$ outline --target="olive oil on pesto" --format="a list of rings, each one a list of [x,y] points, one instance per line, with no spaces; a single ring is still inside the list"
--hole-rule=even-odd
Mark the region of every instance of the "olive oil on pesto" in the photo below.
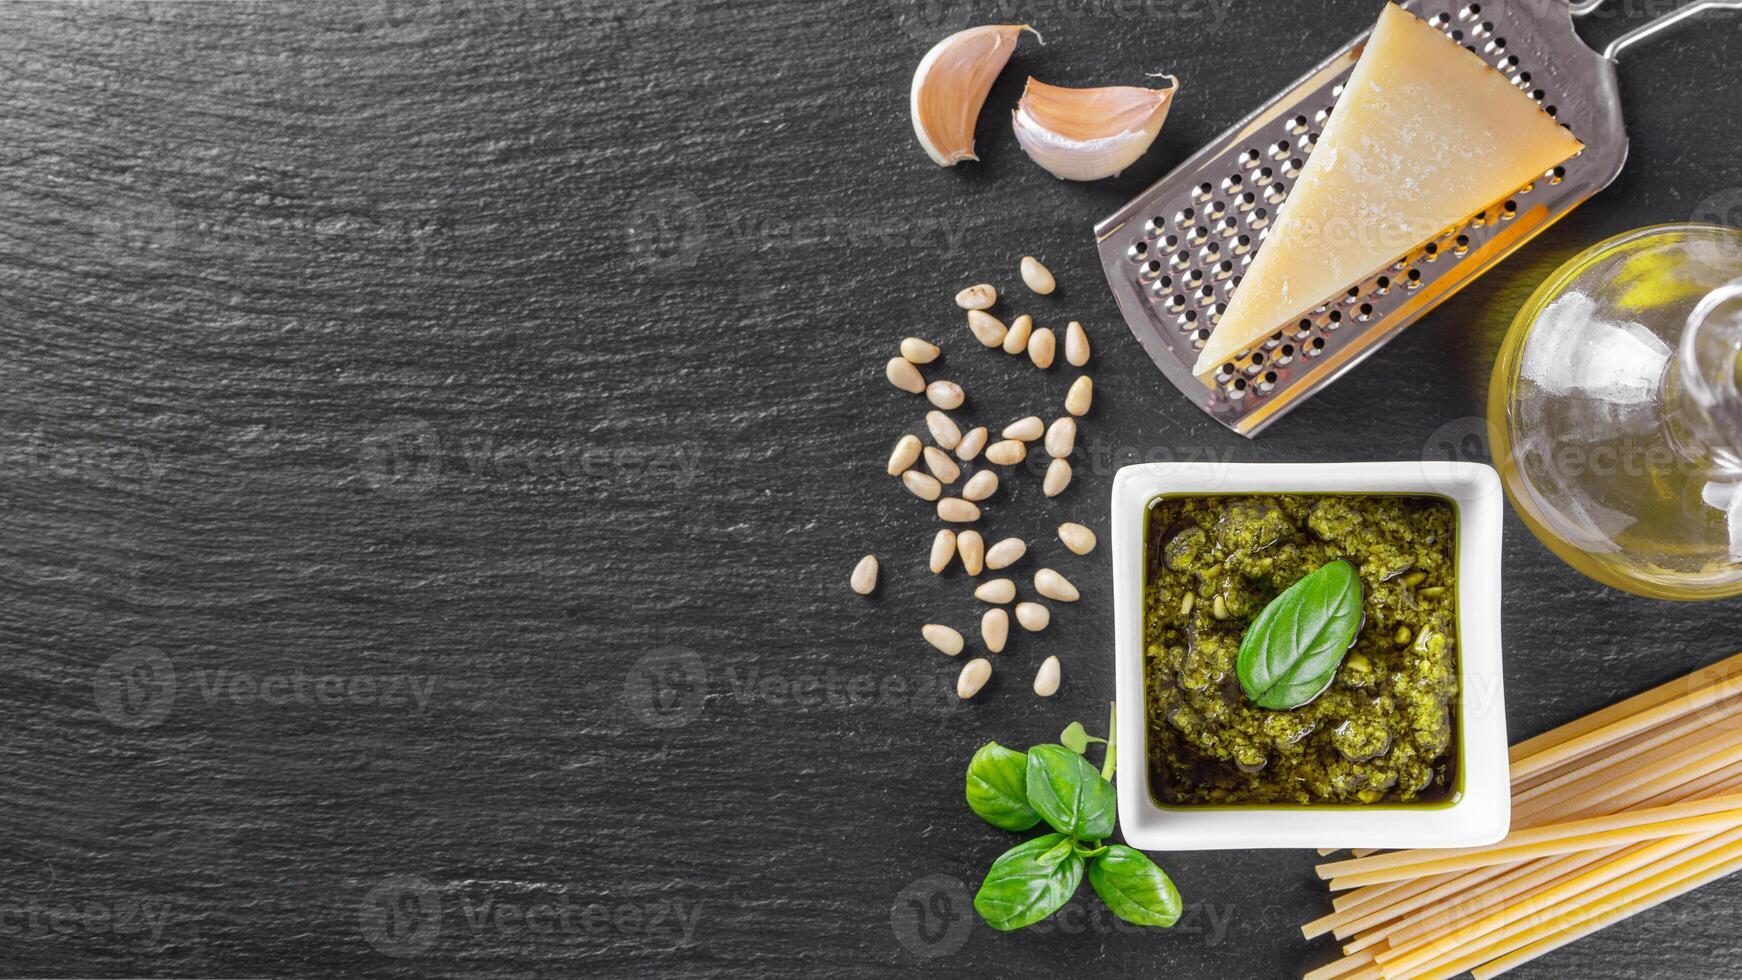
[[[1162,805],[1345,805],[1442,803],[1456,794],[1456,513],[1449,501],[1431,496],[1286,494],[1164,497],[1151,503],[1146,526],[1145,641],[1148,752],[1153,791]],[[1355,565],[1363,586],[1364,623],[1330,687],[1308,704],[1286,712],[1261,708],[1247,700],[1235,672],[1245,628],[1276,595],[1306,575],[1338,558]]]

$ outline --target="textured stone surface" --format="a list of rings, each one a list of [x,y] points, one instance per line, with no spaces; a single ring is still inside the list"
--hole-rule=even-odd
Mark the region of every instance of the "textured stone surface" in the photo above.
[[[1197,911],[1173,932],[1114,931],[1092,897],[1045,934],[993,935],[958,900],[1013,838],[979,824],[960,801],[963,762],[987,738],[1028,745],[1080,717],[1099,730],[1112,686],[1107,552],[1071,557],[1051,533],[1066,518],[1105,532],[1111,470],[1133,457],[1250,460],[1408,459],[1482,409],[1488,366],[1513,309],[1553,265],[1603,235],[1692,214],[1701,201],[1742,186],[1725,44],[1735,25],[1685,30],[1627,59],[1634,156],[1619,184],[1254,444],[1225,433],[1192,410],[1143,359],[1099,282],[1090,225],[1353,33],[1377,6],[1367,0],[986,3],[471,0],[274,3],[0,3],[0,447],[0,651],[7,666],[0,766],[0,974],[36,976],[1129,975],[1276,978],[1329,958],[1294,930],[1329,906],[1302,851],[1158,855]],[[1045,561],[1084,591],[1043,635],[1018,634],[982,700],[963,708],[946,695],[957,665],[920,643],[921,622],[971,624],[978,607],[958,571],[935,581],[923,567],[935,520],[880,469],[897,433],[918,429],[924,405],[885,384],[880,367],[904,333],[931,336],[948,352],[928,373],[965,384],[973,418],[996,424],[1057,407],[1073,371],[1038,372],[973,345],[948,297],[985,278],[1054,327],[1077,317],[1092,331],[1097,392],[1071,489],[1049,502],[1027,472],[989,506],[988,535],[1030,538],[1021,584]],[[1533,733],[1734,650],[1738,605],[1675,606],[1621,596],[1579,578],[1510,521],[1506,530],[1508,709],[1515,736]],[[1184,91],[1155,150],[1123,177],[1090,187],[1056,182],[1024,159],[1002,119],[1029,71],[1059,84],[1134,83],[1160,69],[1182,76]],[[912,65],[951,26],[1020,16],[1038,24],[987,103],[978,164],[940,172],[914,147],[905,106]],[[1734,976],[1742,880],[1727,880],[1541,961],[1520,977]],[[1025,253],[1043,256],[1062,287],[1031,303],[1015,277]],[[883,558],[883,588],[867,601],[846,589],[851,565],[868,550]],[[1064,689],[1042,703],[1027,688],[1047,652],[1064,659]],[[1595,26],[1608,37],[1659,4]]]

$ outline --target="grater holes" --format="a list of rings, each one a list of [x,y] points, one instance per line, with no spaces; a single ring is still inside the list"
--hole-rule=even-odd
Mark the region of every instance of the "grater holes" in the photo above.
[[[1144,229],[1144,236],[1153,238],[1157,237],[1165,233],[1167,225],[1166,220],[1160,216],[1155,216],[1150,218],[1145,222]]]
[[[1422,275],[1419,269],[1411,269],[1408,271],[1405,283],[1405,288],[1412,291],[1420,287],[1422,283]]]
[[[1245,255],[1251,251],[1252,245],[1250,236],[1242,234],[1235,239],[1232,250],[1237,255]]]
[[[1495,37],[1484,45],[1484,51],[1490,56],[1498,55],[1506,49],[1506,41],[1504,37]]]
[[[1222,182],[1222,189],[1223,193],[1231,196],[1239,192],[1244,185],[1244,179],[1238,175],[1231,175]]]
[[[1267,202],[1278,205],[1282,203],[1286,200],[1287,192],[1287,186],[1285,182],[1278,181],[1267,188],[1264,197]]]
[[[1173,288],[1173,279],[1169,276],[1163,275],[1150,283],[1150,289],[1153,295],[1158,299],[1164,298]]]
[[[1203,328],[1196,331],[1192,334],[1193,348],[1201,351],[1206,344],[1211,332],[1208,328]]]
[[[1185,295],[1176,293],[1167,300],[1165,307],[1169,312],[1177,315],[1185,310],[1187,305]]]
[[[1314,118],[1317,125],[1321,127],[1329,120],[1332,111],[1332,107],[1326,107],[1317,111]]]
[[[1391,285],[1391,281],[1389,277],[1382,275],[1377,278],[1375,285],[1374,295],[1379,296],[1384,296],[1389,292]]]
[[[1565,171],[1564,166],[1556,166],[1550,170],[1544,175],[1551,187],[1557,185],[1563,182],[1565,175]]]
[[[1199,203],[1208,202],[1213,195],[1214,191],[1213,185],[1207,182],[1199,185],[1195,192],[1195,200]]]
[[[1422,260],[1428,263],[1432,263],[1436,262],[1439,256],[1439,248],[1437,243],[1429,243],[1424,249]]]
[[[1216,302],[1216,294],[1215,287],[1211,285],[1204,285],[1197,290],[1196,297],[1196,305],[1200,308],[1209,306]]]
[[[1188,310],[1176,318],[1176,325],[1184,332],[1189,333],[1197,329],[1198,316],[1196,310]],[[1202,332],[1206,338],[1210,331],[1206,329]]]
[[[1285,159],[1290,155],[1291,149],[1291,143],[1287,140],[1282,140],[1271,147],[1270,155],[1273,160],[1281,160]]]
[[[1374,311],[1373,306],[1369,303],[1362,303],[1353,316],[1355,320],[1362,323],[1369,322],[1372,318]]]
[[[1224,388],[1227,397],[1232,401],[1238,402],[1244,399],[1248,385],[1246,379],[1242,378],[1236,378]]]
[[[1217,201],[1205,209],[1205,218],[1213,222],[1223,218],[1227,211],[1227,204],[1223,201]]]
[[[1217,302],[1211,310],[1209,319],[1212,325],[1218,324],[1225,313],[1228,305],[1224,302]]]
[[[1171,264],[1176,271],[1182,271],[1190,267],[1190,255],[1189,251],[1183,249],[1174,254]]]
[[[1484,21],[1472,28],[1472,35],[1478,38],[1488,37],[1492,35],[1495,29],[1495,25],[1490,21]]]
[[[1284,177],[1291,179],[1297,177],[1304,168],[1304,161],[1298,158],[1293,158],[1285,165],[1282,172]]]
[[[1270,167],[1264,167],[1259,170],[1255,176],[1254,181],[1260,187],[1268,186],[1275,178],[1275,173]]]
[[[1297,136],[1308,132],[1309,123],[1307,117],[1303,115],[1297,115],[1289,123],[1288,128],[1290,133]]]
[[[1320,325],[1321,332],[1335,332],[1342,324],[1343,316],[1340,311],[1333,310],[1328,314]]]
[[[1451,15],[1447,12],[1442,11],[1434,15],[1429,21],[1430,25],[1442,30],[1451,23]]]
[[[1220,253],[1220,246],[1214,242],[1210,242],[1202,247],[1199,252],[1200,261],[1206,264],[1211,264],[1218,260]]]
[[[1513,219],[1517,216],[1517,205],[1515,201],[1509,200],[1503,206],[1501,213],[1501,220],[1505,221],[1509,221]]]
[[[1183,228],[1191,224],[1195,221],[1196,213],[1193,208],[1188,207],[1176,213],[1173,220],[1176,227]]]
[[[1267,394],[1275,388],[1278,378],[1277,374],[1273,371],[1266,373],[1258,382],[1256,386],[1259,393]]]
[[[1252,191],[1240,194],[1236,202],[1236,209],[1243,213],[1250,212],[1257,205],[1257,197]]]
[[[1554,105],[1547,105],[1544,110],[1550,117],[1556,117],[1558,114],[1558,108]]]
[[[1295,346],[1291,343],[1285,343],[1276,353],[1272,360],[1273,366],[1285,366],[1293,361],[1296,351]]]
[[[1521,63],[1521,59],[1516,55],[1508,55],[1498,61],[1497,65],[1501,71],[1509,74],[1515,71]]]
[[[1226,281],[1233,275],[1234,267],[1234,262],[1227,260],[1223,260],[1216,266],[1214,277],[1215,281]]]
[[[1300,149],[1304,155],[1310,155],[1316,147],[1319,137],[1319,133],[1310,133],[1302,139]]]
[[[1130,260],[1137,262],[1141,262],[1145,260],[1149,251],[1147,242],[1142,241],[1136,241],[1129,246],[1127,250],[1127,255]]]
[[[1473,21],[1481,15],[1482,8],[1480,3],[1470,3],[1459,11],[1459,18],[1467,22]]]
[[[1320,356],[1325,349],[1326,345],[1325,339],[1321,337],[1313,337],[1304,352],[1307,357],[1312,358]]]
[[[1241,156],[1239,162],[1242,169],[1251,169],[1258,166],[1262,159],[1260,152],[1256,148],[1252,148],[1245,151]],[[1226,182],[1224,182],[1224,190],[1226,187]]]
[[[1150,259],[1139,272],[1139,281],[1153,281],[1163,276],[1164,267],[1162,262],[1157,259]]]
[[[1193,269],[1184,277],[1184,287],[1190,289],[1194,289],[1203,283],[1205,279],[1205,274],[1202,269]]]
[[[1186,235],[1186,241],[1188,245],[1195,247],[1201,245],[1209,239],[1209,230],[1205,227],[1200,225],[1192,228]]]
[[[1239,221],[1232,216],[1228,216],[1221,219],[1217,224],[1216,230],[1219,236],[1225,239],[1233,237],[1239,231]]]
[[[1470,239],[1468,235],[1461,234],[1457,236],[1453,249],[1454,254],[1460,258],[1467,254],[1470,246]]]

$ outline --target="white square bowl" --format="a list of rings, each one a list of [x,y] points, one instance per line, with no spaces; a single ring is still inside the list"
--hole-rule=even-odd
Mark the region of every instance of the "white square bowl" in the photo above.
[[[1123,467],[1111,491],[1119,751],[1116,765],[1121,831],[1129,844],[1149,851],[1311,847],[1434,848],[1488,845],[1506,836],[1510,822],[1510,783],[1502,678],[1500,621],[1502,493],[1498,474],[1487,465],[1432,461],[1388,463],[1290,464],[1159,463]],[[1456,749],[1463,790],[1454,802],[1433,805],[1176,807],[1159,804],[1150,789],[1144,668],[1145,515],[1152,501],[1163,495],[1225,495],[1284,493],[1420,494],[1440,497],[1453,503],[1457,520],[1457,643],[1460,684]]]

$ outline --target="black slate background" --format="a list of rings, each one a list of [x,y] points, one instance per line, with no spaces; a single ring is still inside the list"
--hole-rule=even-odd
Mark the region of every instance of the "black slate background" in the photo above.
[[[1713,19],[1629,56],[1624,69],[1634,154],[1619,184],[1252,444],[1214,426],[1163,383],[1119,321],[1095,263],[1090,226],[1371,19],[1373,0],[1040,0],[999,2],[483,0],[0,3],[0,710],[0,975],[21,976],[1145,975],[1267,978],[1295,975],[1332,955],[1294,930],[1329,906],[1306,852],[1160,854],[1194,911],[1171,933],[1117,929],[1090,896],[1049,929],[1002,937],[965,917],[961,897],[1012,838],[979,824],[960,801],[961,766],[985,739],[1028,745],[1080,717],[1099,730],[1112,686],[1107,554],[1065,555],[1050,530],[1070,518],[1105,532],[1111,472],[1134,458],[1290,461],[1418,458],[1477,431],[1492,356],[1515,308],[1554,265],[1607,234],[1711,211],[1742,196],[1736,125],[1738,22]],[[880,471],[890,443],[924,412],[881,380],[881,364],[907,332],[947,345],[938,371],[967,385],[974,417],[997,424],[1056,404],[1074,372],[1040,373],[972,346],[949,296],[982,278],[1013,288],[1018,257],[1041,254],[1064,284],[1055,298],[1018,304],[1051,323],[1082,319],[1096,342],[1097,407],[1084,426],[1076,485],[1053,502],[1025,475],[989,510],[988,535],[1021,534],[1086,592],[1043,636],[1019,636],[983,698],[964,707],[944,693],[957,666],[918,643],[918,624],[974,615],[967,582],[923,570],[934,519]],[[1738,604],[1674,605],[1627,597],[1581,579],[1510,520],[1506,529],[1508,716],[1518,738],[1735,651]],[[1056,182],[1024,159],[1002,119],[1029,71],[1060,84],[1132,83],[1164,69],[1182,76],[1184,91],[1155,150],[1123,177],[1090,187]],[[1742,881],[1729,879],[1531,965],[1519,977],[1737,976]],[[914,146],[905,104],[913,64],[948,29],[1018,15],[1038,25],[987,103],[978,164],[940,172]],[[869,602],[847,592],[847,571],[866,550],[884,557],[884,588]],[[1063,692],[1041,703],[1026,688],[1046,653],[1064,658]],[[1605,39],[1666,5],[1630,3],[1586,32]]]

